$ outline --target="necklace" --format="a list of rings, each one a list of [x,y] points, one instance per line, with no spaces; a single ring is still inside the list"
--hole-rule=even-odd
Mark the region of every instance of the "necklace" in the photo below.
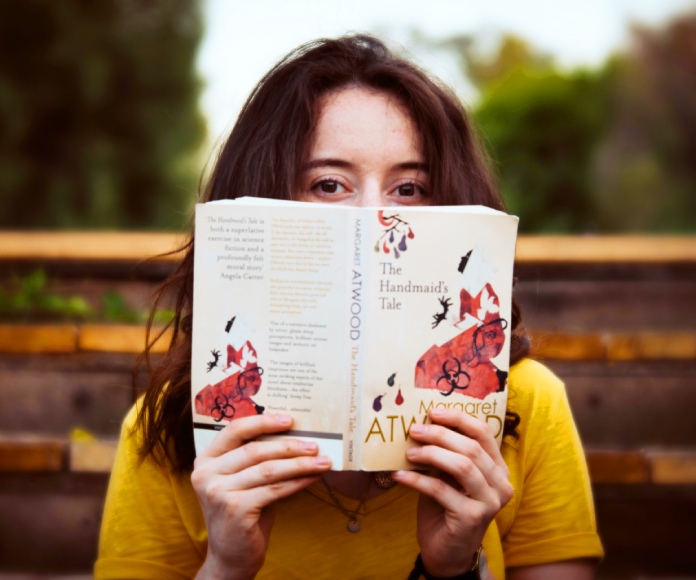
[[[372,478],[369,479],[358,505],[355,510],[348,510],[341,502],[332,488],[322,476],[322,480],[330,496],[338,509],[348,517],[349,521],[347,525],[347,530],[353,533],[359,532],[361,528],[359,521],[357,519],[357,515],[363,507],[372,482]]]
[[[377,486],[383,489],[389,489],[395,485],[396,483],[391,476],[391,472],[387,471],[379,471],[374,473],[374,479]]]

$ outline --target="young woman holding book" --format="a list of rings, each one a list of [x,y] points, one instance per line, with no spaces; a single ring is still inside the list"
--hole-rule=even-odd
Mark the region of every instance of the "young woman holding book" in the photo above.
[[[185,246],[184,260],[161,291],[176,294],[173,347],[151,373],[150,387],[126,419],[107,497],[96,578],[440,578],[583,579],[593,577],[594,563],[601,555],[584,457],[562,384],[548,369],[528,359],[529,341],[516,331],[520,312],[513,306],[509,400],[502,449],[498,447],[487,426],[463,412],[442,409],[430,411],[431,425],[411,427],[410,438],[422,444],[409,450],[407,458],[424,469],[381,474],[331,471],[330,459],[319,455],[316,445],[295,440],[255,441],[261,435],[289,430],[293,421],[287,416],[264,414],[232,420],[199,457],[195,457],[191,424],[190,341],[194,239]],[[313,42],[296,50],[272,69],[253,91],[218,159],[204,196],[204,201],[249,196],[371,206],[479,204],[502,210],[503,204],[462,107],[456,97],[410,63],[390,54],[378,40],[365,35]]]

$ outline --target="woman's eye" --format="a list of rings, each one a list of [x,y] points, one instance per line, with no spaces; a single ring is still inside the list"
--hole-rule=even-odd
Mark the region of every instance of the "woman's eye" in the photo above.
[[[337,181],[330,180],[326,180],[321,182],[316,186],[324,193],[335,193],[339,191],[340,185]]]
[[[418,196],[427,197],[427,192],[417,183],[405,183],[397,187],[394,191],[396,195],[400,197],[414,197]]]
[[[415,184],[409,183],[401,185],[397,188],[397,192],[400,196],[407,197],[412,197],[417,193]]]

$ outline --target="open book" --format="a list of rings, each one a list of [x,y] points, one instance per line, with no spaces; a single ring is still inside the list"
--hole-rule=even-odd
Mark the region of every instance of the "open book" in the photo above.
[[[500,442],[506,406],[509,363],[512,275],[518,218],[480,206],[361,208],[249,198],[200,204],[196,207],[192,371],[192,398],[195,444],[199,453],[230,420],[260,413],[282,412],[294,416],[293,430],[280,436],[316,440],[322,453],[331,456],[335,470],[388,470],[413,467],[405,458],[411,424],[424,422],[431,407],[451,407],[481,418]]]

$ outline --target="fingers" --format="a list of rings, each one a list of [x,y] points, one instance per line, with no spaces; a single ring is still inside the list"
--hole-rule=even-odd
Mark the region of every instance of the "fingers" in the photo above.
[[[478,442],[487,455],[493,459],[497,466],[504,470],[507,476],[509,472],[500,452],[498,445],[489,427],[482,421],[466,413],[452,409],[438,408],[430,411],[429,416],[433,423],[454,429],[459,433]]]
[[[200,497],[205,498],[205,502],[213,505],[223,503],[227,506],[237,498],[244,503],[244,510],[255,508],[262,508],[280,499],[290,496],[318,479],[322,473],[331,468],[328,458],[312,458],[293,460],[283,460],[265,463],[234,475],[208,476],[205,472],[195,471],[192,475],[192,483]]]
[[[222,475],[221,480],[223,484],[222,489],[226,491],[245,490],[267,486],[273,488],[278,484],[296,478],[321,474],[331,468],[331,460],[324,456],[310,457],[297,457],[288,459],[270,460],[249,467],[231,475]]]
[[[497,511],[511,499],[513,490],[508,478],[509,471],[503,460],[497,445],[487,425],[475,418],[457,411],[443,409],[430,414],[435,423],[427,425],[413,425],[409,433],[410,438],[422,444],[407,450],[407,457],[411,462],[427,466],[442,473],[438,476],[413,472],[397,472],[396,478],[399,482],[411,487],[433,498],[445,508],[458,509],[462,501],[462,494],[481,502]]]
[[[312,454],[299,457],[295,456],[264,460],[234,472],[223,473],[219,471],[222,458],[205,458],[197,463],[191,477],[192,484],[202,502],[213,505],[234,503],[234,498],[243,498],[246,505],[245,509],[260,509],[278,500],[291,495],[317,480],[320,475],[331,468],[331,460],[326,456],[316,456],[316,448]],[[255,457],[273,457],[284,448],[272,442],[258,442],[258,448],[269,447],[258,452]],[[245,458],[243,448],[229,452],[229,456],[234,454]],[[295,442],[289,448],[293,450]]]
[[[233,420],[222,429],[199,457],[215,457],[220,456],[229,451],[238,448],[246,442],[265,434],[277,433],[288,430],[292,424],[292,418],[286,415],[276,414],[263,414]]]
[[[489,511],[487,502],[477,500],[465,495],[460,492],[440,478],[415,471],[399,470],[392,474],[393,479],[398,483],[409,487],[430,498],[435,504],[439,504],[446,512],[467,521],[469,526],[477,526],[488,512],[494,513],[495,500]]]
[[[458,492],[462,491],[466,495],[478,500],[485,500],[489,490],[494,484],[488,482],[477,464],[469,457],[432,445],[428,445],[421,447],[413,447],[406,452],[409,461],[434,468],[453,477],[453,488]]]
[[[272,460],[306,456],[316,456],[318,452],[318,446],[315,442],[292,439],[275,439],[263,441],[254,441],[246,443],[241,446],[213,459],[216,463],[216,470],[222,474],[235,473],[252,466]]]
[[[220,431],[208,447],[196,458],[191,480],[199,496],[207,497],[210,502],[215,502],[234,491],[249,492],[244,495],[251,505],[262,506],[292,494],[308,485],[331,467],[330,458],[318,455],[317,443],[291,439],[285,440],[251,441],[261,436],[286,431],[292,424],[292,418],[286,415],[269,414],[242,418],[232,421]]]

